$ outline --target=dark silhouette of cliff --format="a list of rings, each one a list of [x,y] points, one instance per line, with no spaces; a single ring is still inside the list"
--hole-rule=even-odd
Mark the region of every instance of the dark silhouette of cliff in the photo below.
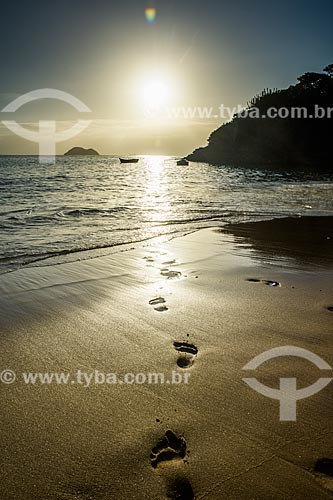
[[[86,155],[99,155],[99,153],[95,150],[91,148],[87,149],[80,147],[74,147],[65,153],[66,156],[70,156],[77,155],[81,156]]]
[[[243,112],[235,115],[232,121],[223,125],[212,133],[208,141],[208,146],[196,150],[186,158],[191,161],[225,164],[257,166],[320,166],[331,170],[333,151],[332,143],[333,133],[333,64],[326,67],[323,73],[307,73],[298,78],[298,83],[283,90],[266,90],[254,97]],[[267,115],[270,108],[289,112],[289,117],[285,118],[277,117],[268,119]],[[316,111],[322,112],[322,108],[327,112],[324,118],[315,118]],[[331,109],[329,118],[328,108]]]

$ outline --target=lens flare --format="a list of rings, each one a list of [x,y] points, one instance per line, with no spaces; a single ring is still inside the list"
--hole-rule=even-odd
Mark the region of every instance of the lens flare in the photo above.
[[[156,16],[156,9],[154,8],[146,8],[145,11],[146,18],[149,24],[150,22],[150,24],[154,23]]]

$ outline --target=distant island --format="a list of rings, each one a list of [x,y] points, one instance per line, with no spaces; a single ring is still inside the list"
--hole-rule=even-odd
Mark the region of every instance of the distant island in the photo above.
[[[63,155],[68,156],[72,156],[77,155],[81,156],[88,155],[99,155],[99,153],[95,150],[91,148],[87,149],[80,147],[74,147],[68,151]]]
[[[332,169],[333,105],[333,63],[324,69],[324,73],[306,73],[298,78],[298,83],[283,90],[273,90],[267,89],[252,99],[243,112],[235,114],[232,121],[223,125],[212,133],[208,140],[208,145],[196,150],[185,159],[189,161],[248,166],[319,166]],[[269,118],[272,107],[289,116]]]

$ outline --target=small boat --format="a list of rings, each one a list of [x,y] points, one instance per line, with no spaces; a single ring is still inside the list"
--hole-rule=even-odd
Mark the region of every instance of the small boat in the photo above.
[[[189,165],[189,161],[188,161],[184,158],[182,159],[178,161],[177,160],[177,165],[180,166],[187,166]]]
[[[139,159],[129,159],[119,158],[120,162],[123,163],[138,163],[139,161]]]

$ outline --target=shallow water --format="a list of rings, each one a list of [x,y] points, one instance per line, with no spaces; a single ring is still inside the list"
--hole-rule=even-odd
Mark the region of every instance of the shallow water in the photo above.
[[[0,273],[28,264],[42,262],[48,257],[65,255],[75,261],[79,251],[113,247],[161,236],[180,235],[201,228],[221,225],[226,222],[255,221],[290,215],[333,215],[333,185],[331,175],[299,171],[286,173],[260,169],[245,169],[194,163],[186,167],[178,167],[172,157],[142,157],[138,164],[120,164],[118,159],[113,157],[58,157],[56,165],[40,165],[37,157],[0,157]]]

